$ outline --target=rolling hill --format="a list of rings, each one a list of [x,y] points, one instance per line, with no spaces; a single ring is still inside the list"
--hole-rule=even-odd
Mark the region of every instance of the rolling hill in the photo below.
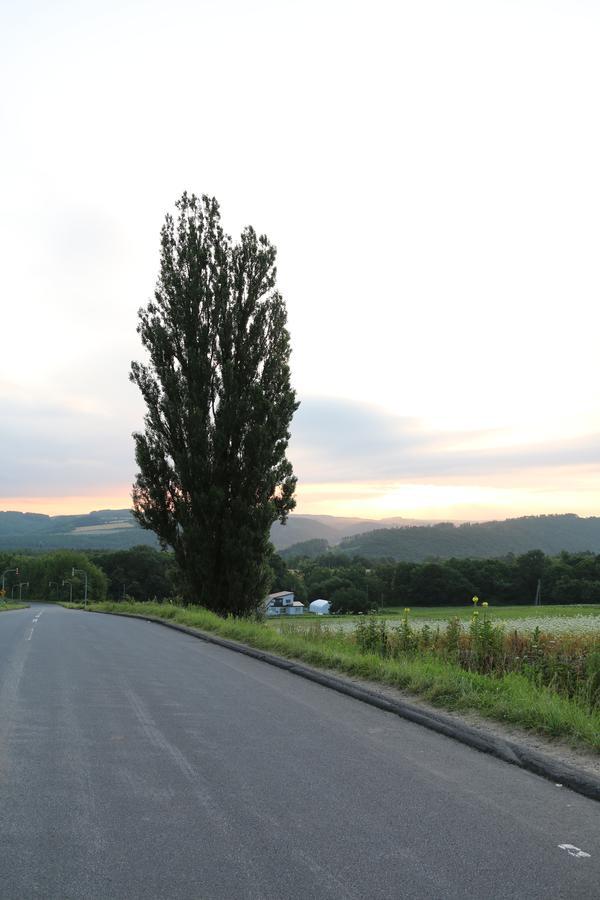
[[[564,550],[572,552],[589,551],[600,553],[600,517],[582,518],[574,514],[530,516],[491,522],[455,525],[450,523],[370,531],[343,539],[337,548],[349,554],[373,558],[387,557],[399,561],[420,562],[430,558],[472,557],[477,558],[503,557],[511,553],[518,555],[534,549],[539,549],[550,555],[555,555]]]
[[[141,529],[128,509],[95,511],[87,514],[67,516],[50,516],[42,514],[11,511],[0,512],[0,550],[96,549],[127,549],[133,546],[143,544],[158,547],[158,542],[153,533]],[[373,529],[402,524],[410,525],[418,521],[413,519],[394,519],[376,520],[319,515],[307,516],[292,514],[284,527],[277,522],[271,530],[271,538],[276,549],[280,550],[297,543],[317,538],[324,539],[330,544],[336,544],[345,537],[350,536]]]
[[[556,554],[563,550],[600,552],[600,517],[581,518],[573,514],[533,516],[481,523],[461,524],[419,522],[413,519],[391,519],[375,520],[345,517],[291,514],[285,527],[277,523],[272,527],[271,538],[276,549],[281,551],[306,541],[323,540],[349,554],[373,558],[387,558],[416,562],[435,557],[498,557],[539,548],[548,554]],[[155,535],[139,527],[128,509],[95,511],[84,515],[57,516],[9,511],[0,513],[0,550],[21,550],[40,551],[57,549],[106,550],[127,549],[136,545],[159,546]]]
[[[98,549],[126,549],[134,545],[144,544],[158,547],[158,542],[154,534],[140,528],[128,509],[120,510],[99,510],[87,514],[68,516],[51,516],[40,514],[9,511],[0,513],[0,550],[10,550],[23,549],[32,550],[77,549],[85,550]]]

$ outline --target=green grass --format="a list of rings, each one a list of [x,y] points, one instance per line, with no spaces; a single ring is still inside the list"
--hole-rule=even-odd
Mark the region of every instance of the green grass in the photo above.
[[[28,604],[20,603],[13,603],[9,601],[5,603],[0,602],[0,612],[19,609],[28,608]]]
[[[317,622],[307,629],[284,628],[278,631],[262,623],[231,618],[223,619],[202,608],[187,608],[155,603],[106,603],[88,604],[89,611],[151,615],[197,628],[290,658],[408,691],[440,707],[456,711],[475,711],[494,720],[519,726],[547,737],[564,739],[572,745],[600,753],[600,712],[591,713],[575,701],[559,695],[548,688],[538,687],[522,675],[512,674],[496,677],[465,671],[457,665],[425,655],[408,654],[398,659],[384,659],[377,655],[364,653],[346,636],[321,629]],[[81,610],[82,604],[62,604]]]

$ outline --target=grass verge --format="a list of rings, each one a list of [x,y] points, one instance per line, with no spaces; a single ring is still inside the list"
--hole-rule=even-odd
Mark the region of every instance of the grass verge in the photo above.
[[[0,603],[0,612],[19,609],[28,608],[28,604],[20,603]]]
[[[600,753],[600,713],[591,713],[575,701],[561,696],[548,688],[538,687],[522,675],[510,674],[498,677],[466,671],[456,665],[424,654],[409,654],[397,659],[384,659],[377,655],[363,652],[346,635],[314,627],[302,631],[290,628],[277,631],[261,623],[231,618],[223,619],[202,608],[183,608],[164,603],[104,603],[88,604],[88,610],[121,614],[150,615],[206,631],[293,659],[408,691],[441,708],[461,712],[474,711],[493,720],[521,727],[549,738],[562,738],[572,746]],[[69,608],[83,609],[83,604],[62,604]]]

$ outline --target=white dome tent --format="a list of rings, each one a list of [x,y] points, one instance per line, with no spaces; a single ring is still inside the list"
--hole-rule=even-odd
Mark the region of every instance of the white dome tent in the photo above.
[[[328,615],[330,612],[330,602],[323,599],[316,599],[310,603],[309,608],[309,612],[320,615]]]

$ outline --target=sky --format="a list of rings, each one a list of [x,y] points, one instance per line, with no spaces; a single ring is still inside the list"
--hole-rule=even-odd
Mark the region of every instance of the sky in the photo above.
[[[217,197],[226,231],[235,236],[250,223],[278,247],[278,283],[288,305],[293,381],[301,405],[294,420],[289,454],[298,477],[298,513],[481,520],[542,513],[600,514],[600,302],[600,120],[598,113],[600,6],[591,0],[368,0],[238,0],[0,1],[0,254],[2,297],[0,376],[0,507],[57,514],[128,506],[135,469],[131,433],[142,426],[143,405],[128,377],[131,360],[141,358],[136,311],[150,299],[158,271],[159,230],[183,190]]]

